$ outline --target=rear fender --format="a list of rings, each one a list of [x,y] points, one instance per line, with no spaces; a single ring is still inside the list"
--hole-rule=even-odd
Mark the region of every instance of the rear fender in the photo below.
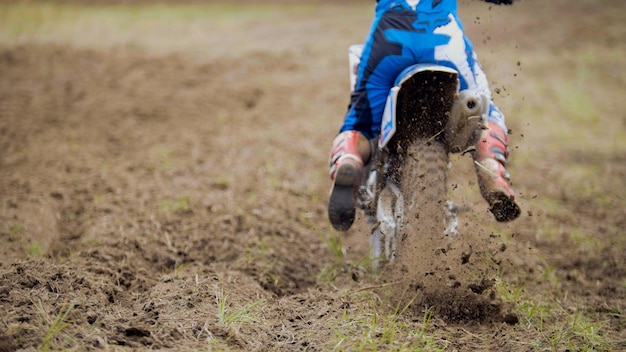
[[[405,69],[398,77],[388,96],[382,119],[379,145],[381,149],[388,146],[394,137],[401,139],[416,137],[429,138],[443,133],[459,87],[458,72],[450,67],[432,64],[416,64]],[[404,142],[398,141],[394,147],[403,147]]]

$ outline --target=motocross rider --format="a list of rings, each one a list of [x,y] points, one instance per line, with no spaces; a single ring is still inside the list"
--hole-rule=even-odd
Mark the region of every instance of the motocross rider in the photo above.
[[[466,36],[457,14],[457,0],[378,0],[370,32],[365,41],[355,88],[342,126],[333,143],[330,155],[330,174],[333,184],[328,207],[329,219],[335,229],[345,231],[352,225],[355,215],[355,195],[361,180],[361,172],[370,159],[374,140],[379,136],[382,116],[388,93],[399,73],[409,66],[418,63],[433,63],[453,68],[459,72],[460,90],[471,89],[486,95],[491,102],[488,111],[488,120],[476,145],[471,154],[477,166],[476,170],[481,193],[487,202],[497,221],[509,221],[515,219],[520,213],[505,165],[509,150],[504,116],[492,102],[487,80],[470,41]],[[489,3],[510,5],[514,0],[484,0]]]

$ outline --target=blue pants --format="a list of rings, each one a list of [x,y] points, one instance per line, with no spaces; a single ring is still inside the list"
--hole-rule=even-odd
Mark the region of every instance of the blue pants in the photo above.
[[[453,68],[459,72],[460,90],[471,89],[491,97],[487,79],[478,61],[471,42],[464,34],[462,25],[456,13],[456,0],[402,0],[398,1],[382,0],[378,4],[370,32],[364,44],[355,90],[352,94],[349,108],[340,132],[351,130],[357,130],[370,139],[378,137],[380,133],[382,115],[388,94],[399,74],[406,68],[417,63],[433,63]],[[497,123],[506,131],[504,116],[492,102],[489,111],[489,120]]]

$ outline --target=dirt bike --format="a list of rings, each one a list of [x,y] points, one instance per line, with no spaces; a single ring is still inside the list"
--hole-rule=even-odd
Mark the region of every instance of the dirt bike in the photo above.
[[[479,93],[467,90],[459,91],[459,75],[457,71],[448,67],[432,64],[416,64],[404,70],[397,78],[394,86],[389,93],[384,111],[378,145],[363,175],[362,184],[358,192],[357,204],[364,212],[366,219],[372,226],[370,241],[371,256],[375,267],[392,262],[401,254],[406,244],[425,240],[428,233],[449,236],[457,235],[457,207],[447,199],[447,182],[449,154],[463,152],[475,144],[480,135],[481,127],[486,121],[489,98]],[[354,90],[355,76],[360,58],[360,45],[350,47],[351,83]]]

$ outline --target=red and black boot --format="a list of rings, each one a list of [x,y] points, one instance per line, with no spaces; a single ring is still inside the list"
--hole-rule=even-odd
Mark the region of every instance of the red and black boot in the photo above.
[[[330,222],[335,229],[341,231],[345,231],[349,229],[354,221],[356,212],[355,208],[357,191],[360,184],[361,176],[364,164],[364,158],[369,155],[369,143],[365,137],[356,131],[344,131],[335,138],[331,152],[330,159],[330,176],[333,183],[328,206],[328,214]]]
[[[492,122],[489,122],[486,129],[482,131],[481,137],[477,143],[474,157],[480,190],[482,195],[490,206],[490,210],[498,222],[505,222],[513,220],[519,216],[521,212],[520,208],[515,202],[515,193],[510,184],[510,174],[506,171],[505,166],[508,155],[508,140],[506,132],[498,125]]]

